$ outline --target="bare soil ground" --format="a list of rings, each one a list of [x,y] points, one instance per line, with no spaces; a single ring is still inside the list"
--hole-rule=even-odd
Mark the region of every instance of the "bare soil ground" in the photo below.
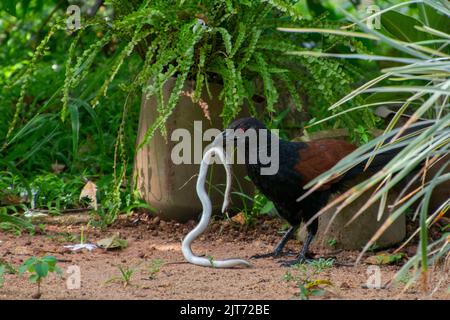
[[[117,232],[128,241],[128,247],[122,250],[108,251],[101,249],[73,252],[63,247],[67,244],[73,244],[63,232],[79,236],[81,225],[47,224],[45,232],[32,236],[0,233],[0,258],[18,267],[30,256],[55,255],[64,274],[62,278],[52,274],[43,282],[41,299],[256,299],[299,299],[299,281],[287,281],[289,274],[303,278],[307,275],[296,269],[281,267],[277,259],[250,260],[255,267],[246,269],[219,269],[200,267],[186,263],[180,249],[181,239],[196,224],[192,221],[185,224],[161,221],[157,218],[143,218],[134,216],[120,221],[105,231],[89,228],[86,232],[87,241],[93,243]],[[423,292],[419,285],[404,291],[402,285],[398,284],[384,289],[370,289],[366,287],[369,265],[363,263],[355,267],[345,265],[354,262],[359,252],[355,251],[333,253],[337,258],[338,264],[315,275],[310,279],[328,283],[321,295],[309,297],[313,299],[450,299],[448,291],[450,284],[449,275],[436,270],[431,280],[431,288],[438,288],[432,294]],[[281,222],[273,219],[262,219],[253,227],[243,226],[227,221],[215,221],[209,228],[193,245],[194,252],[218,259],[236,257],[247,259],[254,254],[270,251],[279,239]],[[26,276],[6,274],[4,286],[0,291],[0,299],[31,299],[36,290],[35,286],[29,283]],[[79,266],[81,273],[81,289],[71,289],[67,288],[68,268],[74,265]],[[134,270],[129,284],[125,286],[123,282],[110,280],[120,274],[118,266],[128,267]],[[380,266],[382,283],[388,282],[401,266]],[[287,246],[296,252],[301,244],[293,239]],[[160,258],[164,262],[158,272],[155,264]],[[410,255],[416,250],[413,246],[404,250]],[[319,255],[331,254],[323,251]]]

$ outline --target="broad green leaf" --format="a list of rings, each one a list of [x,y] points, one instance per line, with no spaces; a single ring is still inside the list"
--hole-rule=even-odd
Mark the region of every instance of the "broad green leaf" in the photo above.
[[[47,276],[48,275],[49,267],[47,263],[42,261],[35,265],[35,270],[37,275],[41,278],[43,278]]]
[[[49,268],[51,267],[53,269],[55,266],[57,262],[57,259],[53,256],[44,256],[46,257],[42,258],[42,261],[48,264]]]
[[[18,271],[20,275],[24,274],[27,270],[27,266],[23,265],[22,265],[19,269]]]
[[[423,24],[419,21],[409,16],[407,16],[395,11],[389,11],[384,13],[381,17],[381,22],[384,28],[395,37],[399,40],[406,42],[415,42],[419,41],[426,40],[426,34],[416,29],[415,26],[422,26]]]
[[[434,29],[442,31],[450,35],[450,26],[449,17],[439,13],[436,9],[424,4],[419,4],[419,15],[426,25]]]
[[[261,210],[260,212],[263,214],[264,214],[268,213],[274,209],[274,205],[272,201],[268,201]]]
[[[40,277],[36,274],[32,274],[29,278],[29,280],[31,283],[35,283],[39,281]]]
[[[19,270],[19,274],[23,274],[26,271],[32,269],[33,265],[38,261],[36,257],[32,257],[28,259],[27,259],[20,268]]]

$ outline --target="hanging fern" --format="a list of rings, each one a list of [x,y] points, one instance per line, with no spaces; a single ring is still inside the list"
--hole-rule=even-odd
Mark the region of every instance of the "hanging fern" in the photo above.
[[[300,92],[307,97],[309,108],[305,108],[313,116],[326,114],[327,107],[352,88],[358,70],[352,70],[352,66],[345,67],[346,62],[324,59],[288,56],[285,52],[302,50],[300,38],[276,32],[275,28],[281,24],[288,26],[306,24],[324,28],[339,22],[328,22],[325,16],[317,17],[314,22],[303,20],[296,1],[286,0],[266,0],[262,1],[232,0],[223,1],[213,0],[190,1],[174,0],[136,0],[126,1],[111,0],[115,18],[109,23],[96,17],[83,23],[83,30],[79,30],[69,48],[66,63],[65,81],[63,86],[61,116],[66,118],[71,90],[81,86],[88,73],[92,72],[97,54],[110,43],[115,42],[117,48],[94,96],[90,97],[92,106],[98,105],[107,94],[111,85],[126,59],[136,51],[142,59],[142,67],[133,82],[121,84],[119,88],[132,92],[139,88],[147,98],[154,97],[157,103],[155,123],[150,126],[141,145],[147,143],[158,129],[165,135],[165,125],[177,104],[186,81],[195,81],[192,102],[198,102],[203,94],[209,92],[208,83],[220,83],[223,87],[219,97],[223,103],[221,115],[225,127],[246,105],[252,113],[256,114],[253,99],[255,95],[264,96],[267,113],[276,113],[280,95],[289,94],[297,110],[302,108]],[[23,76],[21,93],[8,133],[10,137],[19,117],[25,91],[37,60],[43,53],[45,45],[56,29],[50,32],[36,51],[29,69]],[[355,50],[364,50],[364,46],[358,42],[333,36],[327,36],[322,41],[321,50],[332,50],[338,46],[351,47]],[[94,25],[102,35],[90,43],[83,43],[84,37]],[[177,78],[166,102],[163,93],[171,78]],[[355,125],[354,116],[345,115],[342,125]],[[373,124],[373,118],[365,114],[355,116]]]
[[[301,19],[303,18],[301,13],[295,5],[297,1],[292,1],[286,0],[288,1],[282,0],[262,0],[266,2],[267,2],[282,12],[288,13],[292,18],[297,19]]]

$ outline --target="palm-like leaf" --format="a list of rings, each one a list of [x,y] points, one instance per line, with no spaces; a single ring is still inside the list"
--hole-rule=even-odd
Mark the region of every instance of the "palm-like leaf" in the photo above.
[[[393,222],[413,206],[417,206],[420,226],[408,242],[419,233],[420,241],[417,254],[406,263],[396,277],[400,277],[412,268],[416,271],[408,285],[421,276],[426,285],[428,268],[441,258],[449,259],[450,241],[449,233],[444,233],[440,239],[434,243],[428,244],[428,228],[442,217],[449,208],[449,199],[435,212],[428,216],[428,206],[432,192],[440,184],[450,180],[450,173],[446,173],[450,167],[450,162],[445,163],[436,175],[430,180],[411,192],[405,189],[385,213],[387,194],[409,175],[422,166],[422,170],[414,176],[415,180],[419,180],[429,169],[450,152],[450,114],[449,110],[450,80],[450,57],[447,46],[450,45],[450,35],[425,24],[415,27],[431,40],[407,43],[370,29],[362,22],[347,14],[348,18],[366,34],[366,38],[376,39],[400,51],[402,56],[396,57],[361,55],[336,55],[317,52],[290,52],[297,55],[311,55],[329,57],[395,61],[402,65],[382,70],[381,75],[358,88],[330,107],[333,110],[348,101],[366,93],[403,92],[409,93],[409,97],[400,101],[385,101],[385,104],[401,103],[402,107],[396,113],[384,134],[364,145],[341,161],[333,168],[310,182],[306,187],[310,188],[303,198],[333,178],[344,173],[357,164],[366,161],[370,162],[376,155],[400,146],[404,148],[381,170],[368,179],[355,186],[337,198],[316,214],[316,218],[330,208],[338,206],[335,215],[369,189],[376,187],[371,199],[356,213],[349,223],[355,219],[369,206],[381,199],[379,215],[390,214],[383,225],[372,237],[362,251],[357,261],[358,263],[362,256]],[[399,137],[407,128],[413,126],[417,120],[424,117],[430,119],[430,125],[407,141]],[[450,10],[447,1],[412,1],[433,9],[448,20]],[[399,129],[393,129],[402,114],[412,110],[412,117]],[[315,32],[330,33],[347,36],[354,36],[355,32],[345,31],[313,30]],[[349,109],[320,121],[322,122],[353,110]],[[297,32],[307,32],[312,30],[303,29],[290,29],[282,31]],[[379,102],[360,106],[353,109],[377,106]],[[377,15],[394,10],[397,6],[378,12]],[[389,85],[395,81],[396,85]]]

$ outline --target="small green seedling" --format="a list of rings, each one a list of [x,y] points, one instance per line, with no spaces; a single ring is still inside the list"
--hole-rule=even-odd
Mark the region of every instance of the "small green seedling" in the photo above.
[[[319,259],[308,262],[308,265],[314,269],[316,273],[319,273],[326,269],[332,268],[335,260],[332,258],[325,259],[323,258],[319,258]]]
[[[122,281],[125,287],[129,285],[131,281],[131,279],[135,271],[135,269],[128,267],[123,267],[119,266],[119,269],[121,273]]]
[[[29,281],[37,284],[37,293],[32,297],[38,299],[41,297],[41,286],[42,280],[46,278],[49,273],[57,273],[58,275],[62,275],[62,271],[56,266],[57,260],[54,256],[46,256],[42,258],[32,257],[26,260],[23,264],[19,269],[20,276],[26,272],[30,272]]]
[[[335,248],[337,245],[337,240],[333,238],[331,238],[327,240],[328,247],[329,245],[331,248]]]
[[[322,295],[326,292],[325,291],[322,287],[327,286],[332,286],[332,282],[326,279],[318,279],[314,280],[308,280],[302,283],[298,283],[299,291],[299,295],[300,299],[305,300],[309,300],[309,297],[314,296],[318,296]]]
[[[164,261],[161,259],[156,259],[152,261],[148,268],[149,275],[149,279],[153,280],[156,279],[156,275],[160,272],[161,266],[163,265]]]
[[[17,273],[16,269],[9,263],[6,261],[0,258],[0,288],[2,288],[4,284],[4,275],[7,274],[13,274]]]
[[[380,248],[378,244],[375,243],[369,247],[367,251],[371,253],[373,253],[379,250]]]
[[[291,271],[286,271],[285,275],[283,276],[283,280],[287,282],[293,281],[294,280],[294,276],[292,275]]]
[[[118,268],[120,272],[120,276],[113,277],[109,279],[104,283],[107,284],[118,281],[122,283],[124,287],[126,287],[131,284],[131,279],[136,270],[133,268],[126,266],[118,266]]]
[[[0,259],[0,266],[4,266],[5,273],[12,274],[16,274],[17,272],[17,271],[12,264],[11,264],[5,260],[1,258]]]
[[[297,295],[300,299],[304,300],[308,300],[312,296],[316,296],[321,295],[325,293],[324,287],[332,286],[332,282],[326,279],[316,278],[323,271],[332,267],[334,263],[334,259],[326,259],[320,258],[320,259],[311,261],[304,264],[299,264],[295,265],[289,270],[285,274],[283,278],[286,282],[295,282],[297,287],[299,291]]]

